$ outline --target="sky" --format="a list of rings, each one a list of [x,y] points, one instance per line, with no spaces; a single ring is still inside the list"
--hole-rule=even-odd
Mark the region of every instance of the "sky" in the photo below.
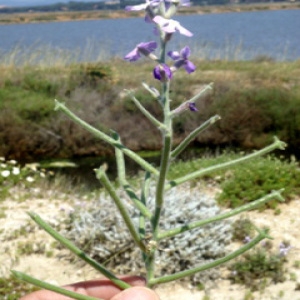
[[[41,5],[45,5],[52,4],[60,2],[60,3],[64,2],[68,2],[71,0],[0,0],[0,6],[26,6]],[[97,2],[102,0],[80,0],[80,2]]]

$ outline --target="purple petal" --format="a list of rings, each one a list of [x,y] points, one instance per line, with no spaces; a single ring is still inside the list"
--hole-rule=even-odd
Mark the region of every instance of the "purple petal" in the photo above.
[[[154,22],[159,25],[162,26],[166,23],[167,20],[164,18],[158,15],[153,18],[153,22]]]
[[[145,4],[141,4],[132,6],[126,6],[125,9],[127,11],[138,11],[143,10],[147,8],[149,4],[147,3],[143,3]]]
[[[154,51],[157,47],[157,43],[155,41],[152,41],[148,42],[144,42],[137,45],[137,47],[140,51],[142,49],[148,51],[149,53]]]
[[[191,52],[189,47],[187,46],[185,46],[182,50],[181,48],[180,55],[181,57],[186,60],[190,55]]]
[[[179,1],[179,6],[189,6],[191,5],[190,0],[179,0],[181,1],[174,0],[176,1],[172,0],[165,0],[165,3],[169,3],[170,6],[171,3],[178,4]]]
[[[161,80],[162,77],[161,76],[160,68],[161,67],[157,66],[153,69],[153,75],[155,79],[160,80]]]
[[[152,23],[152,19],[151,15],[146,13],[145,18],[144,19],[146,23]]]
[[[165,64],[163,64],[163,67],[166,74],[169,80],[170,79],[172,78],[172,72],[169,66]]]
[[[159,25],[164,32],[169,33],[173,33],[176,31],[180,31],[178,32],[189,37],[193,35],[193,34],[182,26],[181,26],[179,22],[171,19],[166,19],[160,16],[155,16],[153,19],[154,22]]]
[[[243,241],[245,244],[249,243],[251,240],[252,239],[248,236],[246,236]]]
[[[174,60],[176,60],[180,59],[180,55],[178,51],[170,51],[167,53],[169,57],[170,57]]]
[[[153,19],[154,22],[159,25],[164,32],[170,33],[174,33],[176,30],[176,29],[173,22],[170,22],[173,20],[169,20],[164,18],[160,16],[155,16]]]
[[[176,28],[179,32],[180,33],[183,35],[185,35],[189,37],[193,36],[193,34],[188,30],[182,26],[181,26],[179,22],[177,22]]]
[[[164,26],[162,28],[163,31],[169,34],[171,34],[175,32],[176,32],[176,28],[169,23],[170,24],[167,24]]]
[[[186,61],[185,62],[184,67],[187,73],[189,73],[189,74],[195,71],[196,69],[195,65],[190,61],[188,60]]]
[[[162,27],[161,25],[161,29],[165,32],[168,33],[172,33],[176,32],[176,26],[175,28],[174,23],[170,22],[166,22]]]
[[[157,48],[157,44],[155,41],[152,41],[148,42],[143,42],[139,44],[129,53],[123,58],[131,62],[137,61],[140,57],[141,59],[141,54],[145,55],[146,56],[150,54],[152,52]]]
[[[198,110],[196,107],[196,106],[194,102],[190,102],[192,103],[189,103],[189,109],[193,112],[199,111]]]
[[[130,6],[126,6],[125,9],[127,11],[135,11],[146,10],[148,6],[154,6],[152,7],[158,6],[161,0],[149,0],[151,1],[146,0],[146,3]]]
[[[152,0],[148,1],[147,0],[145,1],[148,2],[148,6],[151,5],[151,7],[156,7],[163,1],[161,0]]]
[[[177,70],[178,69],[185,65],[186,63],[186,61],[182,59],[177,60],[174,64],[174,66]]]
[[[164,64],[161,64],[156,66],[153,71],[154,78],[161,81],[166,81],[172,78],[172,72],[168,65]]]
[[[138,49],[139,48],[135,48],[125,56],[124,59],[128,61],[132,62],[136,61],[141,57],[139,52]]]

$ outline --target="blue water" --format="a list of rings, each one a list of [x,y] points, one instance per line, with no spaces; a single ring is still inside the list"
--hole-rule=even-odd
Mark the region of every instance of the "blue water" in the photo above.
[[[182,25],[194,33],[194,37],[190,38],[175,34],[169,48],[175,49],[188,44],[194,51],[194,55],[205,58],[250,59],[262,55],[268,56],[278,60],[295,60],[300,58],[300,10],[281,10],[277,11],[248,12],[179,16],[175,17]],[[144,22],[142,18],[131,18],[127,19],[101,20],[76,21],[48,23],[0,25],[0,51],[3,53],[11,51],[16,48],[30,51],[45,45],[57,50],[76,51],[81,54],[75,59],[82,60],[95,60],[100,57],[123,56],[133,49],[137,43],[156,39],[153,33],[153,26]]]

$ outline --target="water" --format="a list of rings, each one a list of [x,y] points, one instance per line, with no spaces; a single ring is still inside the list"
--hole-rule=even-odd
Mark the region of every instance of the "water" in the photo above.
[[[176,48],[188,44],[192,47],[196,56],[207,59],[250,59],[262,55],[271,57],[276,60],[295,60],[300,58],[300,10],[280,10],[278,11],[266,11],[199,15],[177,16],[176,19],[185,27],[194,33],[193,39],[177,35],[170,44],[170,48]],[[142,41],[147,41],[155,39],[151,25],[144,22],[142,18],[130,18],[128,19],[100,20],[76,21],[48,23],[0,25],[0,53],[14,52],[16,56],[38,52],[45,53],[42,47],[46,46],[57,60],[61,55],[71,52],[73,60],[90,61],[109,58],[113,56],[123,56],[133,49],[135,45]]]

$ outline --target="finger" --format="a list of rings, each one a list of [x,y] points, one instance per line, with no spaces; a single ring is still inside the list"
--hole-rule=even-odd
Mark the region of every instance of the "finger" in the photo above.
[[[69,290],[82,294],[100,298],[105,300],[109,299],[115,295],[120,292],[120,288],[114,285],[110,280],[103,278],[100,279],[80,282],[65,286],[63,287]],[[33,293],[29,295],[23,297],[18,300],[70,300],[70,298],[47,290],[42,290]],[[146,282],[143,277],[135,276],[122,276],[119,278],[133,286],[144,286]]]
[[[159,298],[157,294],[152,290],[145,287],[133,287],[123,291],[112,298],[110,299],[113,300],[159,300]]]
[[[114,284],[108,279],[99,279],[97,280],[93,280],[76,283],[65,287],[66,288],[73,291],[91,296],[100,298],[105,299],[110,299],[122,290]],[[126,282],[132,286],[145,286],[146,281],[143,277],[135,276],[124,276],[119,278]]]

